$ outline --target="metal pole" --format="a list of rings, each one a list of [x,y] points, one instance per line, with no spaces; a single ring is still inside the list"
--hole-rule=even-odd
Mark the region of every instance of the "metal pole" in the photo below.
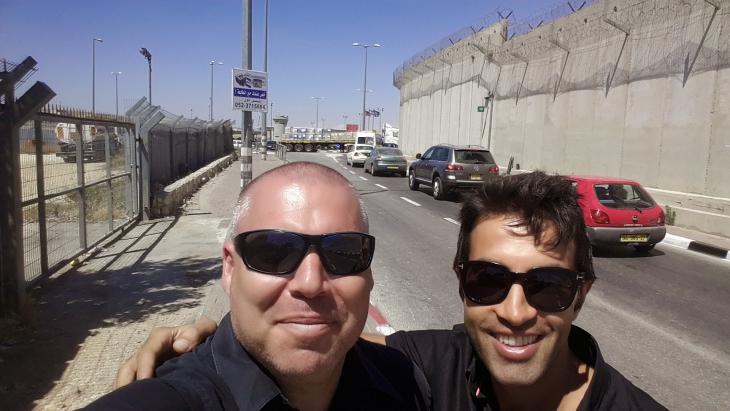
[[[316,99],[316,108],[315,125],[315,133],[318,126],[318,122],[319,116],[318,118],[319,104],[319,99]]]
[[[209,120],[212,121],[213,119],[213,67],[214,61],[210,61],[210,80],[211,78],[210,87],[210,91],[209,116]]]
[[[266,72],[268,71],[268,29],[269,7],[269,1],[265,0],[264,6],[265,8],[264,34],[264,52],[263,71]],[[267,129],[267,114],[264,110],[262,113],[262,135],[265,141],[269,140]]]
[[[111,74],[115,76],[115,113],[118,118],[118,75],[122,74],[122,72],[112,72]]]
[[[95,113],[95,48],[96,42],[102,42],[104,41],[100,38],[93,38],[92,41],[92,113]]]
[[[247,186],[252,179],[252,148],[253,140],[252,115],[251,111],[242,111],[242,132],[244,137],[244,141],[241,148],[241,188]],[[242,51],[242,64],[244,69],[251,70],[252,63],[252,0],[243,0],[243,28]]]
[[[118,75],[115,75],[115,116],[119,117],[118,116]]]
[[[367,82],[367,67],[368,45],[363,46],[365,53],[364,76],[363,96],[362,111],[362,120],[363,118],[362,125],[363,131],[365,130],[366,124],[365,110],[366,104]]]
[[[148,92],[148,96],[150,104],[151,106],[152,102],[151,93],[152,89],[151,87],[152,75],[151,60],[151,56],[148,60],[148,88],[149,88]]]
[[[95,50],[96,38],[92,39],[92,113],[95,113]]]

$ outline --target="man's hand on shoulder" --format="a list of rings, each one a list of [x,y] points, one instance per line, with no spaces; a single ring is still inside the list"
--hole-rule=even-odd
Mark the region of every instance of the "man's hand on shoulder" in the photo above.
[[[175,327],[155,327],[138,351],[124,363],[118,372],[114,387],[116,389],[135,381],[154,377],[155,368],[166,360],[190,351],[216,331],[217,325],[214,321],[202,316],[195,324]]]

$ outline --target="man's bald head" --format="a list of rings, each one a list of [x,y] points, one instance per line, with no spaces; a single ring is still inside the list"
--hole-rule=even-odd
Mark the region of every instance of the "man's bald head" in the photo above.
[[[361,228],[362,232],[369,232],[368,218],[361,200],[347,179],[334,169],[314,162],[291,162],[267,171],[251,181],[240,193],[233,214],[227,235],[227,239],[232,239],[237,233],[239,222],[248,215],[255,202],[254,196],[257,187],[268,182],[279,182],[284,181],[291,183],[339,185],[346,188],[357,201],[359,212]],[[266,205],[257,205],[261,207]]]

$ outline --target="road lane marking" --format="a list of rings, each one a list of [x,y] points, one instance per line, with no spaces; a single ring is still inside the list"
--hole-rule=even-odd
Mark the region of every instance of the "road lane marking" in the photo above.
[[[353,172],[355,171],[349,170],[349,173],[353,174],[353,175],[357,173]]]
[[[445,220],[456,225],[460,225],[461,224],[457,221],[451,218],[447,218],[449,217],[443,219]]]
[[[373,319],[376,324],[376,330],[381,334],[386,336],[394,333],[395,331],[389,324],[377,307],[370,303],[368,308],[368,312],[369,316]]]
[[[422,206],[418,203],[405,197],[399,197],[403,200],[415,206],[421,207],[419,206]]]
[[[359,178],[365,181],[368,181],[368,179],[364,177],[360,176],[359,177]]]
[[[375,185],[385,190],[389,190],[388,189],[387,187],[380,184],[378,184],[376,183]]]

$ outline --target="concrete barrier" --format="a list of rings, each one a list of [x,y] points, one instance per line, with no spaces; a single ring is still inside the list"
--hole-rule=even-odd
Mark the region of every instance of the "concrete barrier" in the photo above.
[[[183,203],[185,199],[196,191],[208,180],[230,165],[234,159],[234,155],[231,154],[213,161],[209,164],[185,177],[176,181],[169,185],[154,191],[153,195],[151,211],[151,217],[161,217],[174,215]]]

